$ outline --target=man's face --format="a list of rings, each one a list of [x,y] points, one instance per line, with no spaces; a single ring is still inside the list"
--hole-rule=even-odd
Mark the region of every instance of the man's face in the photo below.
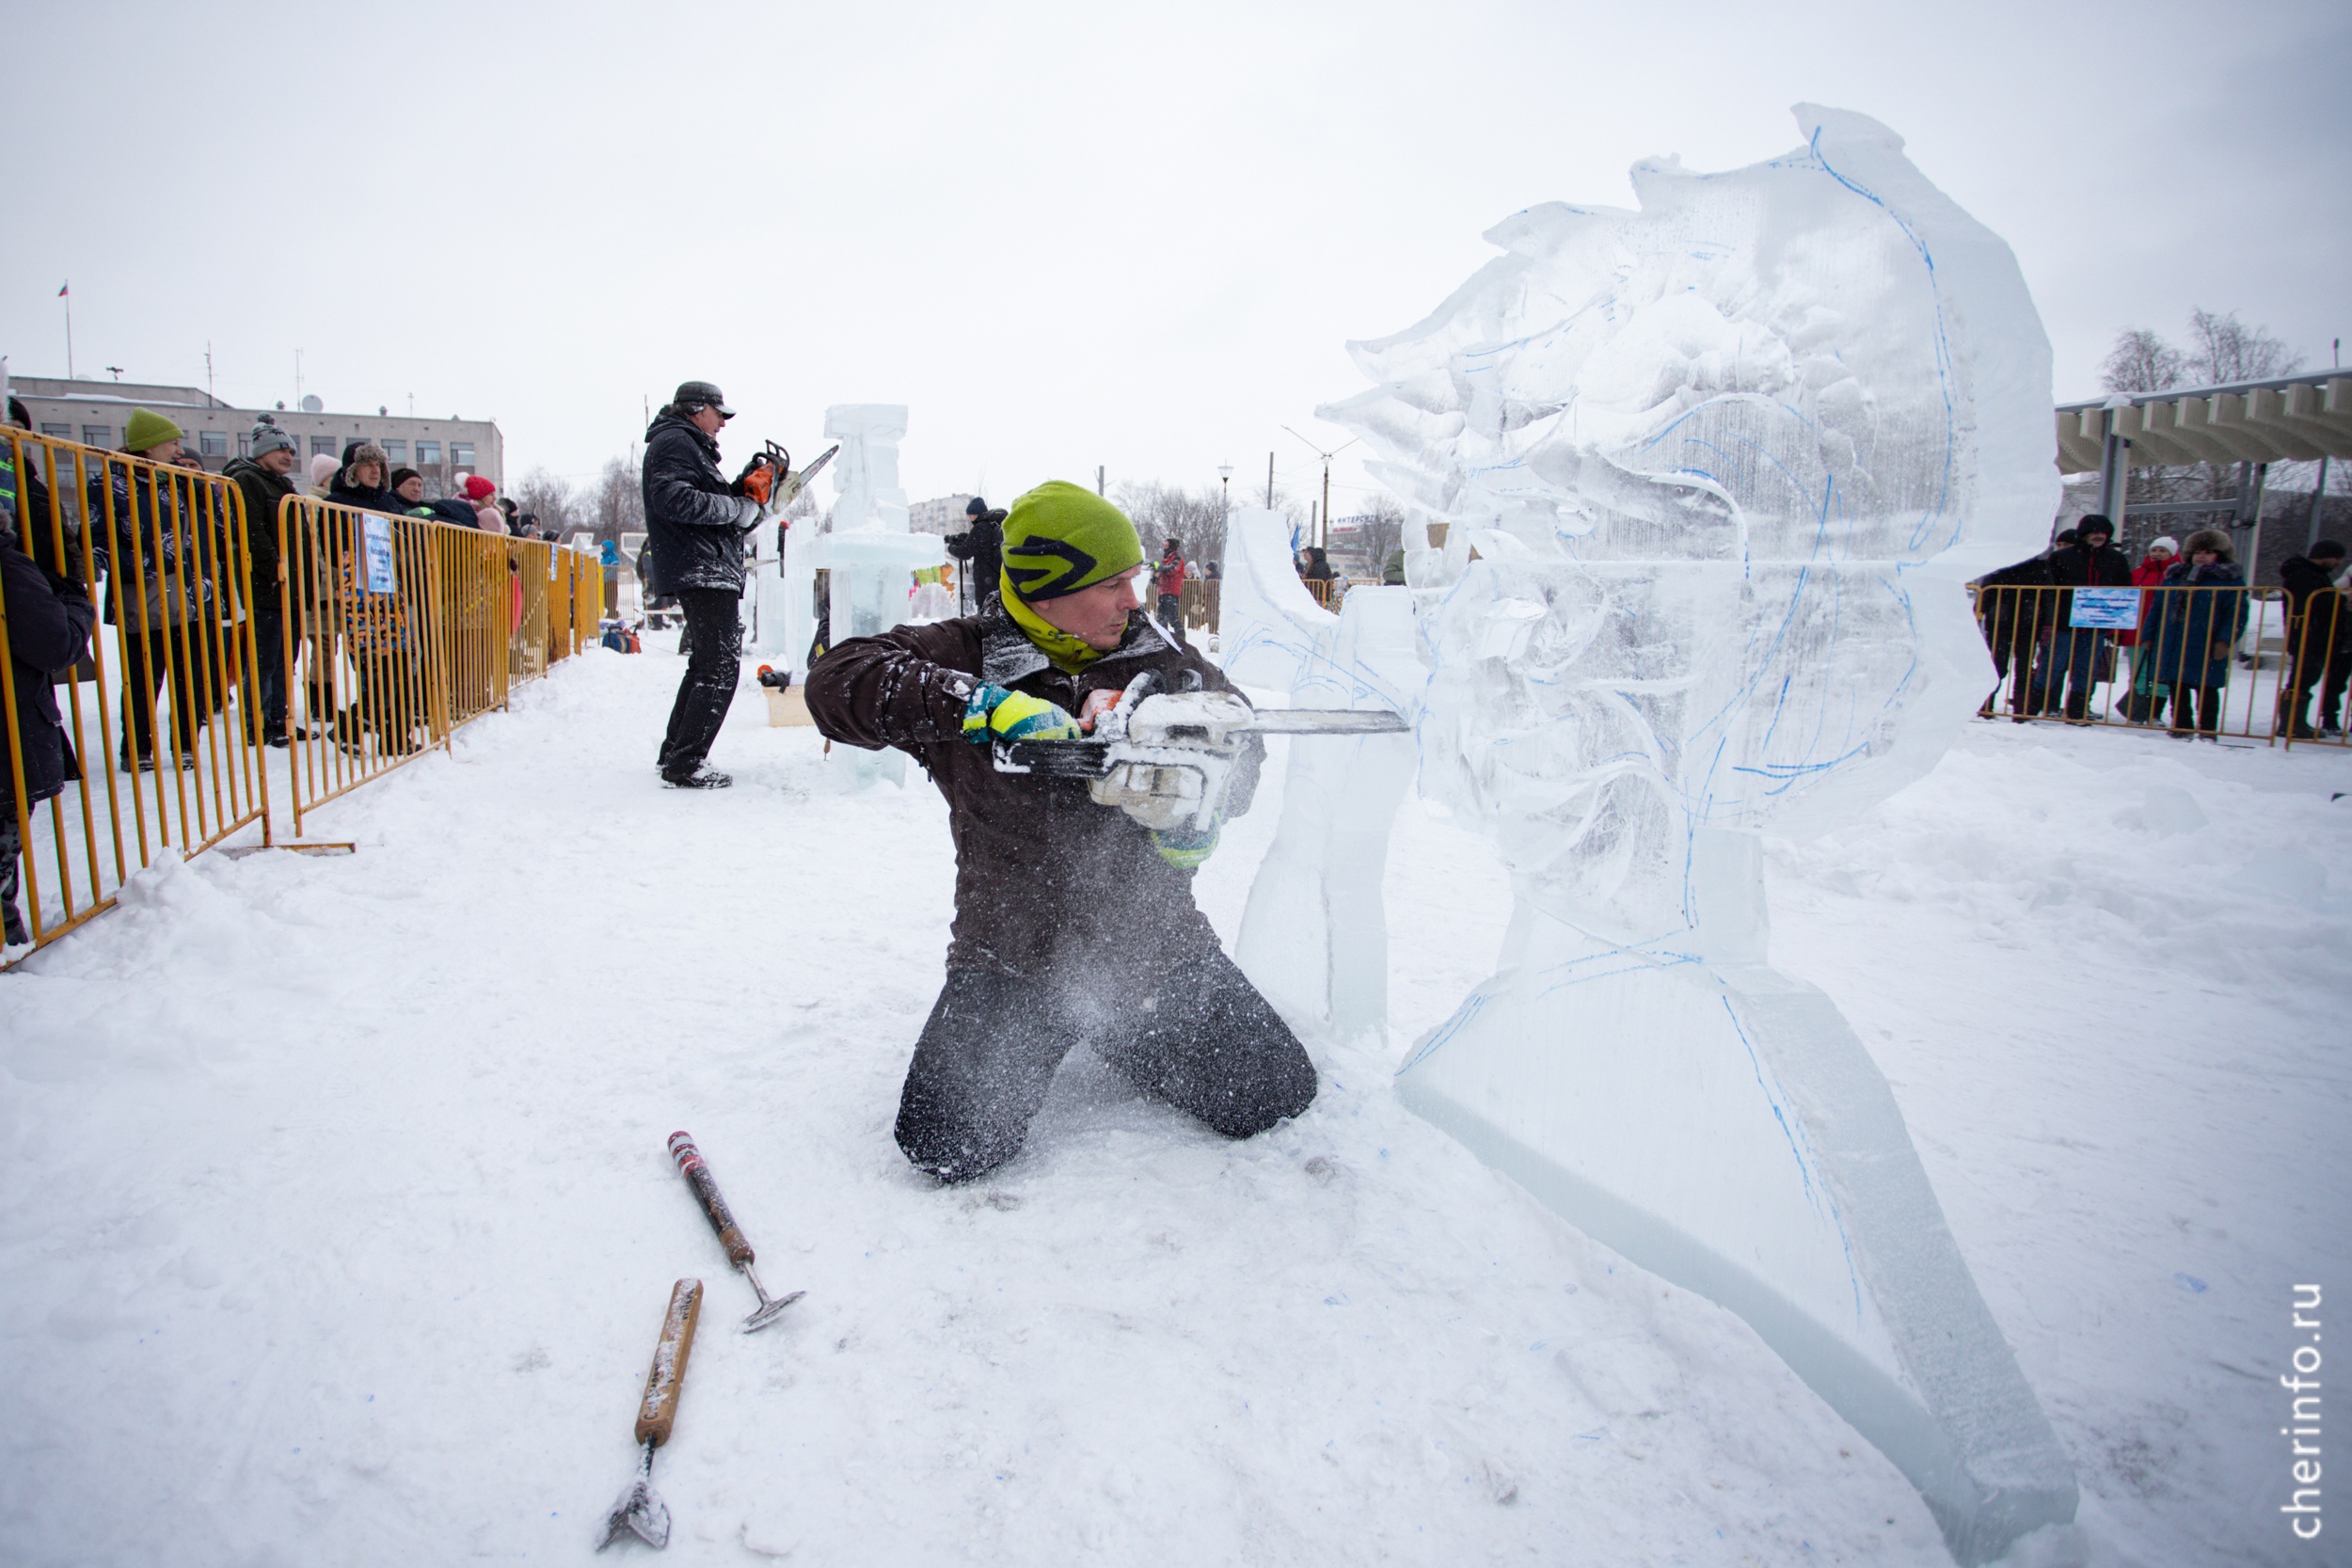
[[[2088,549],[2096,550],[2106,547],[2109,542],[2110,536],[2106,531],[2086,531],[2079,536],[2081,544]]]
[[[257,466],[272,475],[283,477],[291,473],[296,463],[296,455],[293,450],[285,448],[277,448],[263,453],[255,459]]]
[[[423,498],[423,482],[421,476],[411,475],[402,481],[395,493],[405,500],[413,504],[421,502]]]
[[[1038,614],[1055,627],[1076,636],[1096,651],[1107,653],[1117,649],[1124,638],[1128,617],[1142,602],[1137,590],[1139,573],[1129,573],[1076,592],[1032,606]]]
[[[727,420],[717,408],[705,405],[696,409],[690,417],[690,421],[706,434],[714,436],[720,433]]]
[[[383,476],[380,467],[372,460],[363,460],[353,463],[351,470],[352,480],[356,487],[373,489],[380,487]]]

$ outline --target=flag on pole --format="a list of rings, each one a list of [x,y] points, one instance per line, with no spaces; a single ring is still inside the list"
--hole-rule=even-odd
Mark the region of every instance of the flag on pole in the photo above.
[[[70,289],[70,282],[62,285],[57,293],[59,297],[64,297],[68,296]]]

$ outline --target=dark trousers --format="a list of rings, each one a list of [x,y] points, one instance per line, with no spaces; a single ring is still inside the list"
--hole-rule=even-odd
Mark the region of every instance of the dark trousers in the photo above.
[[[2096,629],[2060,627],[2054,633],[2033,679],[2032,712],[2048,712],[2052,689],[2064,680],[2064,717],[2071,719],[2087,718],[2091,690],[2097,677],[2099,658],[2106,634]]]
[[[2290,628],[2289,649],[2295,664],[2281,694],[2280,728],[2298,733],[2311,727],[2307,713],[2314,687],[2320,691],[2319,724],[2330,728],[2339,726],[2348,677],[2352,677],[2352,648],[2317,646],[2301,648],[2302,627],[2298,625]]]
[[[135,629],[128,629],[122,639],[124,763],[153,756],[153,714],[150,705],[168,707],[173,734],[172,757],[194,752],[197,729],[216,704],[208,704],[204,696],[212,673],[190,666],[202,664],[209,657],[200,635],[188,635],[183,644],[179,629],[155,628],[143,637]]]
[[[2176,683],[2172,689],[2174,703],[2171,728],[2177,733],[2185,733],[2192,728],[2208,735],[2217,734],[2220,727],[2226,685],[2197,686]]]
[[[895,1136],[910,1162],[947,1181],[968,1181],[1017,1155],[1058,1065],[1073,1047],[1085,1040],[1136,1086],[1233,1139],[1250,1136],[1305,1110],[1318,1086],[1313,1063],[1281,1020],[1223,952],[1216,951],[1161,976],[1106,974],[1025,978],[985,970],[951,971],[918,1039],[903,1089]]]
[[[259,717],[263,738],[286,735],[288,678],[283,615],[276,610],[257,610],[254,616],[255,678],[246,689],[249,713]]]
[[[723,722],[736,692],[739,678],[741,632],[739,612],[740,594],[730,589],[689,589],[677,594],[686,620],[686,637],[691,641],[688,668],[679,687],[658,761],[664,774],[687,775],[703,763]]]

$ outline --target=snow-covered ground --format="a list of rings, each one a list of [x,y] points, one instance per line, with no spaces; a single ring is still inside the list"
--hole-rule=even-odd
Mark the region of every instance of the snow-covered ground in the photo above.
[[[926,784],[850,794],[813,731],[768,731],[750,689],[715,755],[739,784],[720,796],[662,791],[650,763],[679,663],[594,652],[564,665],[456,745],[318,813],[310,834],[358,842],[352,858],[209,855],[146,875],[118,910],[0,981],[0,1560],[22,1564],[580,1561],[634,1459],[628,1429],[671,1280],[699,1275],[710,1291],[676,1432],[653,1474],[675,1518],[675,1562],[1943,1562],[1937,1532],[1910,1487],[1730,1315],[1596,1246],[1395,1104],[1389,1069],[1490,967],[1505,912],[1502,879],[1480,843],[1408,804],[1390,876],[1396,1037],[1379,1052],[1315,1045],[1326,1086],[1310,1115],[1253,1143],[1226,1145],[1074,1059],[1019,1161],[976,1190],[939,1190],[909,1174],[888,1133],[906,1053],[937,988],[952,879],[944,809]],[[2352,1292],[2352,758],[1979,724],[1931,778],[1825,842],[1773,850],[1776,960],[1836,996],[1889,1074],[1964,1252],[2083,1477],[2079,1549],[2094,1563],[2323,1562],[2283,1530],[2289,1285]],[[731,1332],[748,1306],[661,1148],[691,1129],[761,1252],[764,1280],[810,1294],[762,1335]],[[1279,770],[1199,880],[1201,902],[1230,940],[1279,806]]]

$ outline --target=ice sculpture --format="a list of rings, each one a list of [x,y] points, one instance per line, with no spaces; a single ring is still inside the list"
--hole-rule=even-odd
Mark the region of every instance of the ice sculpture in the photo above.
[[[1412,736],[1395,734],[1293,740],[1276,839],[1253,883],[1234,957],[1255,984],[1294,1022],[1312,1022],[1343,1038],[1385,1027],[1387,944],[1382,889],[1389,832],[1416,769]],[[1293,568],[1288,520],[1273,512],[1248,510],[1230,516],[1219,610],[1225,671],[1245,685],[1286,688],[1292,706],[1399,711],[1412,716],[1425,676],[1417,657],[1408,590],[1361,586],[1347,594],[1337,615],[1316,605]]]
[[[784,565],[785,644],[797,681],[804,676],[815,629],[814,574],[821,568],[829,573],[828,625],[832,641],[873,635],[902,624],[910,617],[911,572],[945,562],[944,542],[936,535],[910,532],[908,501],[898,482],[898,443],[908,428],[905,405],[840,404],[827,409],[824,434],[842,447],[832,467],[837,496],[829,531],[803,539],[800,525],[791,530]],[[848,761],[862,782],[881,777],[904,784],[905,754],[894,749],[873,753],[852,749]]]
[[[2056,508],[2048,345],[2010,250],[1921,177],[1888,130],[1861,116],[1801,105],[1806,146],[1746,170],[1698,176],[1667,160],[1634,167],[1639,212],[1544,204],[1488,232],[1503,250],[1422,324],[1351,351],[1378,388],[1324,412],[1380,451],[1375,472],[1449,534],[1407,556],[1429,675],[1420,724],[1422,789],[1486,832],[1513,874],[1516,909],[1500,972],[1410,1053],[1399,1095],[1600,1240],[1739,1313],[1920,1488],[1959,1560],[1974,1564],[2075,1510],[2074,1473],[1958,1252],[1887,1085],[1829,999],[1769,967],[1760,830],[1800,836],[1848,817],[1931,768],[1993,680],[1959,580],[2039,545]]]

